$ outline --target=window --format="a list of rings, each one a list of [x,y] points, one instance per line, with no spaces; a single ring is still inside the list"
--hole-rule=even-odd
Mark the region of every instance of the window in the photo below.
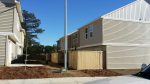
[[[85,38],[88,39],[88,28],[86,28],[85,31]]]
[[[88,33],[88,28],[86,28],[85,31],[85,33]]]
[[[93,37],[93,32],[90,32],[90,37]]]
[[[85,29],[85,37],[86,39],[94,37],[93,36],[93,27],[94,29],[93,25],[91,26],[89,26],[89,27]]]
[[[89,29],[89,36],[90,38],[93,37],[93,26],[90,26]]]
[[[78,34],[74,34],[73,37],[73,45],[74,47],[77,46],[78,40]]]

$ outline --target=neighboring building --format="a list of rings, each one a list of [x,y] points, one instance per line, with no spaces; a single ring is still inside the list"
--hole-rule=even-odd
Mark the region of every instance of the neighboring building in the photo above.
[[[22,18],[21,8],[19,0],[0,0],[0,66],[9,66],[11,65],[11,61],[15,59],[19,56],[23,54],[24,42],[24,38],[25,32],[23,28],[22,30],[21,23],[22,21],[23,23],[23,16]]]
[[[116,10],[109,13],[86,25],[77,30],[78,36],[78,43],[76,44],[77,50],[87,50],[98,51],[102,51],[104,52],[103,59],[103,68],[112,69],[135,69],[140,68],[143,63],[150,64],[150,15],[150,0],[137,0],[133,2]],[[77,43],[74,41],[70,43],[74,46],[73,42]]]

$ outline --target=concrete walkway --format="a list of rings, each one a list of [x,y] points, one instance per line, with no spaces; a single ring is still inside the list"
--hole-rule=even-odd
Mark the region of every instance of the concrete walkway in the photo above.
[[[8,66],[11,67],[24,67],[22,66],[33,67],[43,66],[45,65],[40,64],[12,64]]]
[[[10,80],[0,80],[0,84],[84,84],[94,81],[104,79],[107,77],[72,77],[70,78],[53,78],[39,79],[24,79]]]

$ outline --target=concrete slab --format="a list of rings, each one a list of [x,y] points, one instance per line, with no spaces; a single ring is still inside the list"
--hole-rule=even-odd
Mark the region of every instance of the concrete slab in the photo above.
[[[24,67],[22,66],[33,67],[43,66],[45,65],[40,64],[25,64],[27,65],[23,64],[12,64],[8,66],[11,67]]]
[[[37,79],[24,79],[10,80],[0,80],[0,84],[83,84],[89,82],[95,81],[98,80],[107,78],[105,77],[71,77],[69,78],[51,78]]]

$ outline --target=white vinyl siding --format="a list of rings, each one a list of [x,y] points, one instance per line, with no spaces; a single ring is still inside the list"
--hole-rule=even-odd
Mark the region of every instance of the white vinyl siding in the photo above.
[[[117,19],[124,20],[139,21],[146,22],[150,22],[150,2],[146,0],[137,0],[131,3],[116,10],[102,16],[102,18],[107,19]]]
[[[13,6],[15,5],[11,4],[5,4],[0,1],[0,32],[12,32],[13,31]],[[7,5],[11,5],[12,7],[7,7]]]
[[[150,64],[150,47],[146,47],[132,46],[107,46],[107,68],[110,69],[140,69],[142,64]]]
[[[4,66],[5,64],[6,52],[6,36],[4,36],[0,35],[0,66]]]
[[[103,42],[104,44],[111,43],[120,43],[135,44],[150,44],[150,36],[149,38],[150,34],[150,25],[149,23],[133,22],[127,21],[115,20],[103,19],[104,22],[103,27]]]

